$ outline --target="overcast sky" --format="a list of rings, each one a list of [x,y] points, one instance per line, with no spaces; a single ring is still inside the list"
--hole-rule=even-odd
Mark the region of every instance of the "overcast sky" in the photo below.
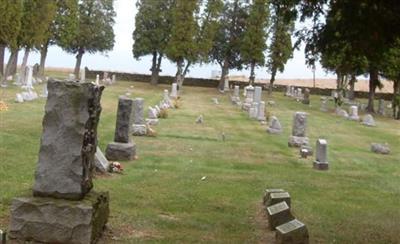
[[[134,27],[134,20],[137,10],[135,6],[135,0],[116,0],[114,6],[117,14],[114,29],[116,35],[114,49],[106,54],[84,54],[82,62],[82,67],[86,66],[90,69],[99,69],[113,71],[118,71],[142,73],[150,73],[151,57],[144,57],[139,60],[134,60],[132,56],[132,34]],[[303,50],[295,51],[294,56],[287,64],[285,68],[285,72],[277,75],[277,78],[312,78],[312,71],[305,64]],[[50,47],[48,55],[46,65],[54,67],[74,67],[75,63],[75,58],[72,54],[67,54],[57,47]],[[201,66],[193,66],[190,70],[189,76],[196,77],[202,77],[207,78],[211,76],[212,70],[220,70],[219,65],[203,65]],[[175,65],[163,59],[162,68],[162,74],[174,75],[176,71]],[[316,73],[316,78],[330,78],[334,77],[332,74],[328,75],[318,65]],[[39,53],[32,53],[28,63],[32,65],[39,62]],[[269,78],[265,68],[256,70],[257,78]],[[243,74],[248,76],[250,72],[246,71],[231,71],[231,74]],[[20,53],[19,62],[22,58],[22,53]]]

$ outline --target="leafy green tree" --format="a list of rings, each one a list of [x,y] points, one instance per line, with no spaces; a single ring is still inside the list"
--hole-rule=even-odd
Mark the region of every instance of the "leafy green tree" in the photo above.
[[[335,38],[328,41],[333,44],[338,38],[347,45],[351,46],[351,55],[358,57],[365,57],[367,64],[367,72],[369,75],[369,94],[367,111],[374,112],[374,98],[376,88],[381,87],[379,76],[379,71],[384,60],[384,53],[400,35],[400,19],[397,17],[400,10],[400,5],[395,1],[381,1],[365,0],[355,1],[347,0],[337,1],[318,0],[314,1],[299,1],[300,8],[302,12],[302,19],[309,18],[317,19],[322,15],[326,17],[327,21],[320,26],[318,30],[323,30],[323,28],[330,28],[335,31],[329,31],[334,34]],[[314,33],[311,35],[306,35],[305,41],[309,44],[315,42],[320,36],[321,32]],[[312,45],[306,45],[306,51],[313,51],[313,48],[307,48],[307,46],[312,47]]]
[[[75,39],[77,35],[78,25],[78,20],[77,16],[78,10],[78,0],[55,0],[56,6],[56,14],[53,19],[46,32],[46,37],[44,42],[39,46],[40,52],[40,62],[39,75],[44,76],[45,63],[49,45],[57,45],[61,47],[66,47]]]
[[[393,94],[392,101],[393,117],[398,120],[400,120],[400,37],[393,45],[384,55],[384,60],[382,66],[382,75],[393,82]]]
[[[16,41],[15,48],[10,49],[11,53],[7,66],[5,76],[6,77],[12,73],[13,65],[16,64],[16,61],[19,49],[24,48],[25,50],[23,61],[21,65],[21,70],[25,70],[30,50],[38,46],[44,42],[45,36],[46,31],[50,23],[54,16],[55,12],[55,5],[54,1],[50,0],[32,0],[28,1],[22,1],[23,5],[21,11],[21,24]]]
[[[196,47],[194,39],[195,33],[197,32],[198,28],[196,21],[194,17],[196,11],[198,11],[198,0],[176,0],[172,12],[172,23],[171,36],[166,48],[166,54],[169,59],[177,64],[177,71],[175,80],[180,88],[183,82],[183,70],[184,62],[190,62],[194,61],[196,57],[195,52]]]
[[[244,33],[246,20],[248,14],[246,10],[247,5],[241,0],[234,0],[233,2],[229,1],[225,1],[221,16],[219,27],[215,36],[213,46],[210,53],[210,59],[219,64],[221,68],[221,77],[218,88],[223,90],[225,76],[229,74],[229,69],[235,69],[242,70],[243,64],[240,54],[241,37]]]
[[[75,76],[78,77],[83,54],[86,53],[105,52],[113,49],[114,43],[114,33],[113,28],[115,13],[113,6],[113,0],[85,0],[79,1],[78,12],[78,30],[76,38],[62,49],[72,54],[76,54],[76,63],[74,71]]]
[[[161,66],[162,59],[165,53],[165,49],[170,37],[171,24],[171,9],[175,0],[138,0],[136,5],[138,12],[135,18],[135,28],[133,35],[134,44],[132,49],[134,58],[138,59],[143,56],[152,55],[151,78],[151,84],[156,85],[158,82],[158,78]]]
[[[241,45],[241,55],[244,63],[250,66],[250,78],[249,82],[251,85],[254,84],[255,78],[255,67],[264,65],[265,61],[264,51],[265,51],[267,47],[266,42],[267,35],[266,30],[268,27],[268,17],[269,13],[267,4],[269,0],[254,0],[251,5],[250,8],[249,16],[246,20],[246,26],[245,31],[243,34]]]
[[[24,71],[27,63],[29,54],[32,49],[41,45],[46,41],[47,31],[51,23],[55,16],[56,12],[56,5],[55,1],[51,0],[30,0],[28,1],[24,1],[24,9],[22,17],[22,22],[21,29],[19,37],[19,41],[20,47],[25,49],[23,60],[21,66],[21,70]]]
[[[289,14],[293,11],[294,5],[286,5],[284,2],[277,0],[271,2],[270,6],[272,31],[272,38],[270,46],[268,49],[269,53],[268,57],[267,66],[268,70],[271,74],[269,89],[269,93],[272,93],[273,86],[277,72],[283,72],[286,64],[289,59],[292,58],[293,50],[292,42],[291,37],[294,30],[294,25],[295,19]]]
[[[4,70],[4,62],[5,48],[7,47],[12,50],[17,48],[17,39],[21,25],[22,4],[22,0],[16,1],[0,0],[0,14],[1,18],[0,25],[0,79],[3,74]]]
[[[189,70],[190,65],[199,62],[209,62],[209,54],[213,45],[214,38],[218,28],[218,19],[223,5],[220,0],[208,0],[205,3],[199,0],[176,0],[172,13],[172,24],[171,37],[166,48],[166,53],[168,58],[177,64],[176,82],[181,89],[185,76]]]

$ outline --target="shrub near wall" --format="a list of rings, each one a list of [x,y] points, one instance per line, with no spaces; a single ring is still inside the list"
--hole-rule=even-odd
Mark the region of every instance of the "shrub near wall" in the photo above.
[[[140,74],[117,72],[108,72],[110,78],[114,74],[116,75],[118,80],[132,81],[139,82],[150,83],[151,75],[144,74]],[[210,79],[196,78],[186,77],[184,83],[185,86],[208,87],[213,88],[217,88],[219,83],[219,79]],[[330,96],[332,89],[322,88],[317,88],[309,87],[311,94],[325,96]],[[98,73],[102,78],[104,71],[96,70],[90,70],[86,68],[86,77],[89,79],[95,79]],[[175,77],[169,76],[159,76],[159,84],[167,84],[169,85],[173,83]],[[389,93],[376,93],[375,96],[376,99],[380,99],[391,100],[393,95]],[[230,80],[230,86],[239,85],[241,89],[248,85],[248,82],[240,81]],[[359,91],[355,91],[355,96],[358,98],[368,98],[368,92]],[[283,85],[274,85],[274,92],[285,92],[287,87]],[[262,86],[265,90],[268,86],[264,83],[255,83],[256,86]],[[305,88],[307,87],[297,86],[296,87]]]

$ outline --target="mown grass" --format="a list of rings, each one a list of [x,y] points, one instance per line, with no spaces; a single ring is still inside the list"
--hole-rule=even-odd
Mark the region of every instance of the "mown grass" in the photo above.
[[[270,135],[265,132],[266,128],[255,121],[249,120],[246,114],[230,103],[228,95],[221,95],[215,89],[185,87],[182,96],[182,108],[169,111],[169,118],[161,120],[156,129],[159,137],[135,137],[139,159],[129,162],[123,162],[125,169],[124,174],[96,178],[95,185],[96,191],[109,191],[111,196],[111,216],[109,222],[109,230],[103,242],[136,243],[140,242],[181,243],[201,242],[214,243],[252,243],[265,242],[266,231],[261,209],[264,188],[283,188],[291,192],[293,213],[308,226],[312,243],[400,243],[400,123],[389,118],[376,117],[378,127],[365,127],[356,122],[343,120],[332,113],[319,112],[319,96],[312,96],[311,106],[307,106],[276,93],[269,99],[264,93],[264,100],[274,100],[277,105],[268,107],[268,111],[279,118],[284,128],[284,133],[280,135]],[[45,100],[41,99],[29,103],[17,104],[12,101],[18,88],[8,88],[1,91],[1,98],[9,103],[9,111],[0,113],[0,229],[7,229],[10,203],[13,197],[30,192],[38,154]],[[118,96],[130,90],[134,97],[143,97],[147,106],[158,103],[166,86],[154,87],[143,83],[121,82],[105,89],[102,101],[103,109],[99,126],[99,142],[102,149],[113,139]],[[316,139],[322,137],[328,140],[329,171],[316,171],[312,169],[313,158],[300,159],[297,149],[288,148],[287,144],[294,111],[304,111],[308,113],[308,135],[313,145]],[[379,155],[369,152],[370,142],[388,142],[392,149],[391,155]],[[205,124],[195,124],[195,120],[200,113],[204,115]],[[214,96],[220,100],[220,105],[214,105],[211,100]],[[226,136],[225,142],[220,138],[223,132]]]

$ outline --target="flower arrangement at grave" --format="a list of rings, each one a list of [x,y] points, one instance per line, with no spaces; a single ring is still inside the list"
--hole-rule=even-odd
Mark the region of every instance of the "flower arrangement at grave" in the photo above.
[[[118,173],[122,174],[124,169],[123,168],[122,164],[118,162],[112,162],[110,165],[109,169],[110,173]]]
[[[8,111],[8,106],[4,101],[0,101],[0,112],[3,111]]]
[[[158,113],[158,118],[160,118],[164,119],[168,118],[168,109],[164,108],[161,108],[159,114]]]

